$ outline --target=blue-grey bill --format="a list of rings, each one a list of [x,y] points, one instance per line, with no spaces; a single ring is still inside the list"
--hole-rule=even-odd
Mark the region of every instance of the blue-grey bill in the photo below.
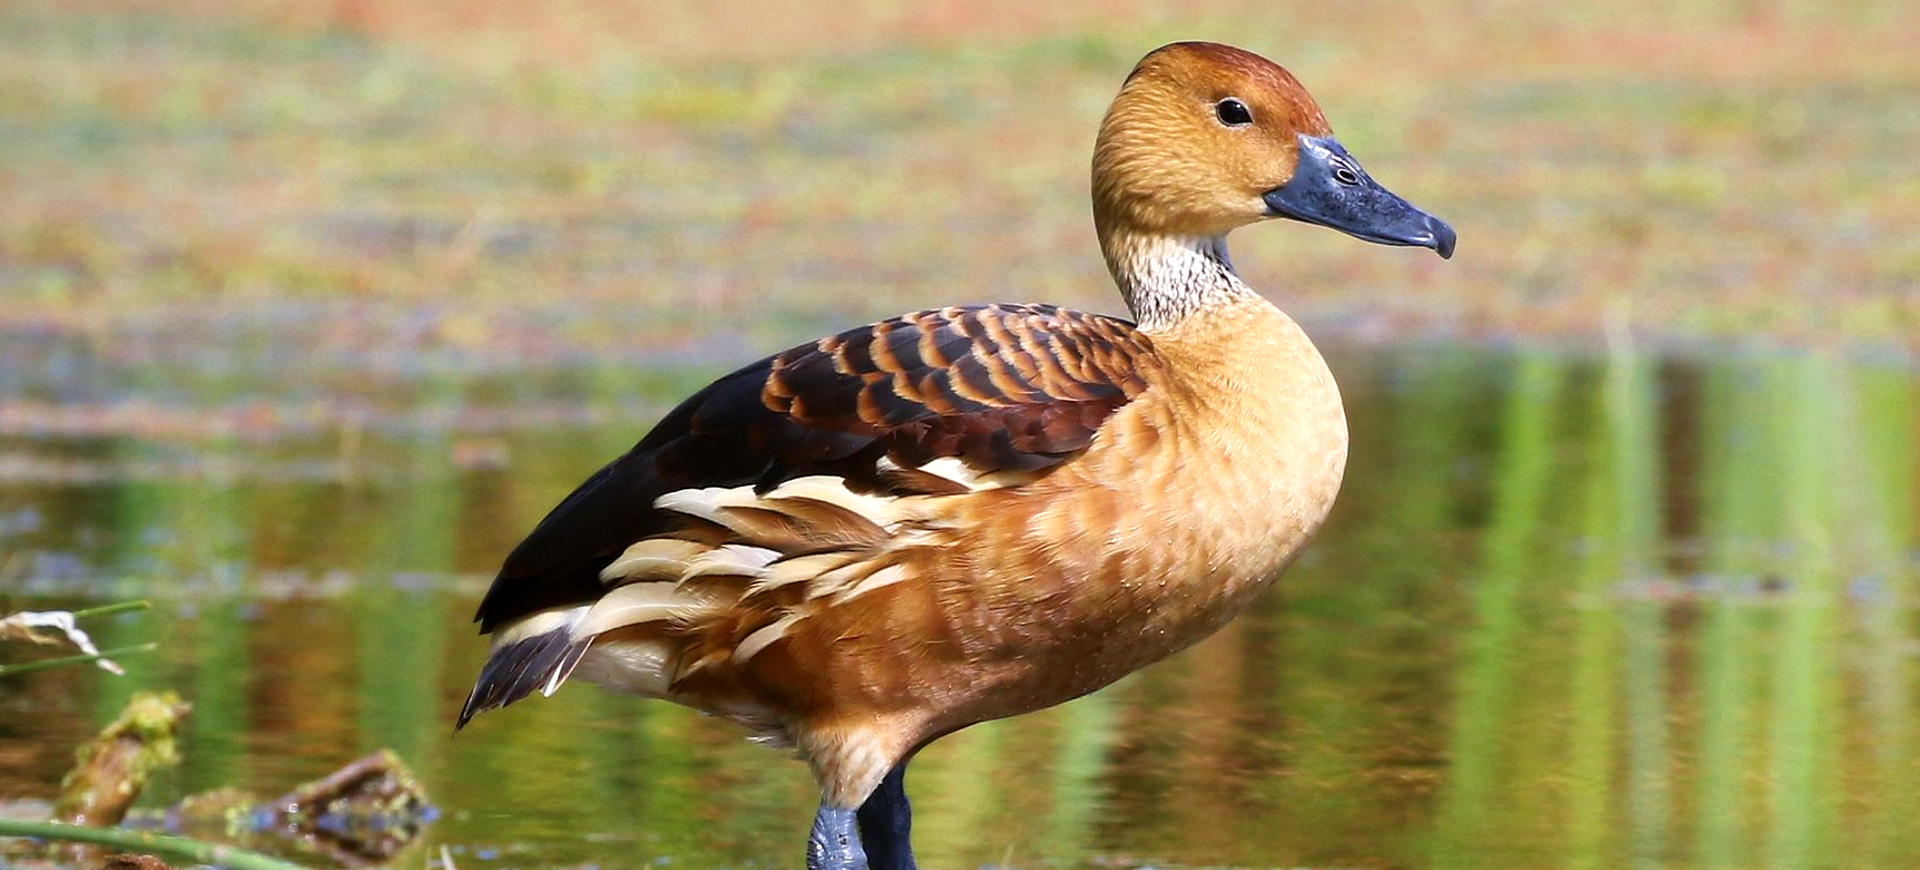
[[[1286,184],[1266,193],[1263,198],[1272,215],[1329,227],[1364,240],[1382,244],[1425,247],[1435,250],[1443,259],[1452,257],[1457,235],[1447,223],[1419,209],[1375,182],[1335,138],[1299,135],[1299,158],[1292,178]]]

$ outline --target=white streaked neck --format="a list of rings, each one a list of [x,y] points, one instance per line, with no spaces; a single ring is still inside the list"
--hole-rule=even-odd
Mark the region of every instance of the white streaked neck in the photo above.
[[[1162,330],[1201,310],[1257,295],[1239,279],[1229,260],[1223,236],[1177,236],[1137,233],[1115,232],[1102,239],[1107,265],[1141,330],[1149,332]]]

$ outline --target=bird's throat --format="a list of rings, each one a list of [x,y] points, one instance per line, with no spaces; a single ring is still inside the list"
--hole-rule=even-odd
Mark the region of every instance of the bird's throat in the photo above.
[[[1141,330],[1149,332],[1164,330],[1201,311],[1242,300],[1255,294],[1237,276],[1228,256],[1223,236],[1186,236],[1146,233],[1117,227],[1105,229],[1100,240],[1108,267]]]

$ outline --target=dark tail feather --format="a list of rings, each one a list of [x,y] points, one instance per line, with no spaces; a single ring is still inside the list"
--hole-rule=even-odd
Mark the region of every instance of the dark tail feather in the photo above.
[[[489,656],[457,720],[456,730],[465,726],[474,715],[513,703],[536,691],[544,691],[563,682],[576,666],[591,644],[592,637],[574,641],[568,628],[563,626],[550,631],[520,640],[496,650]]]

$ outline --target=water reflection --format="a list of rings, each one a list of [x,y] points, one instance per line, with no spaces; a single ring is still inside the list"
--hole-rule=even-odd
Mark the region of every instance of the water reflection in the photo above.
[[[923,754],[912,783],[922,861],[933,867],[1164,863],[1260,867],[1910,867],[1920,860],[1920,706],[1914,602],[1920,529],[1920,383],[1911,370],[1804,355],[1697,361],[1357,348],[1334,354],[1356,436],[1348,485],[1323,537],[1276,591],[1214,640],[1104,692],[1053,711],[958,733]],[[366,429],[348,439],[333,425],[184,442],[124,433],[12,434],[0,452],[41,462],[0,482],[1,588],[37,593],[36,603],[152,593],[159,609],[102,625],[103,646],[159,637],[163,648],[119,680],[67,669],[0,685],[0,794],[48,794],[79,734],[106,721],[135,687],[175,687],[196,704],[182,768],[154,799],[230,784],[270,792],[384,745],[403,753],[448,813],[429,839],[456,845],[461,866],[791,866],[814,802],[805,770],[692,713],[578,688],[485,717],[455,740],[449,725],[482,655],[467,618],[498,556],[575,482],[638,435],[642,422],[711,373],[619,369],[582,369],[542,378],[537,393],[482,376],[385,383],[366,408],[449,408],[445,424]],[[152,474],[35,475],[51,459]],[[586,409],[572,427],[538,412],[514,425],[516,407]]]

